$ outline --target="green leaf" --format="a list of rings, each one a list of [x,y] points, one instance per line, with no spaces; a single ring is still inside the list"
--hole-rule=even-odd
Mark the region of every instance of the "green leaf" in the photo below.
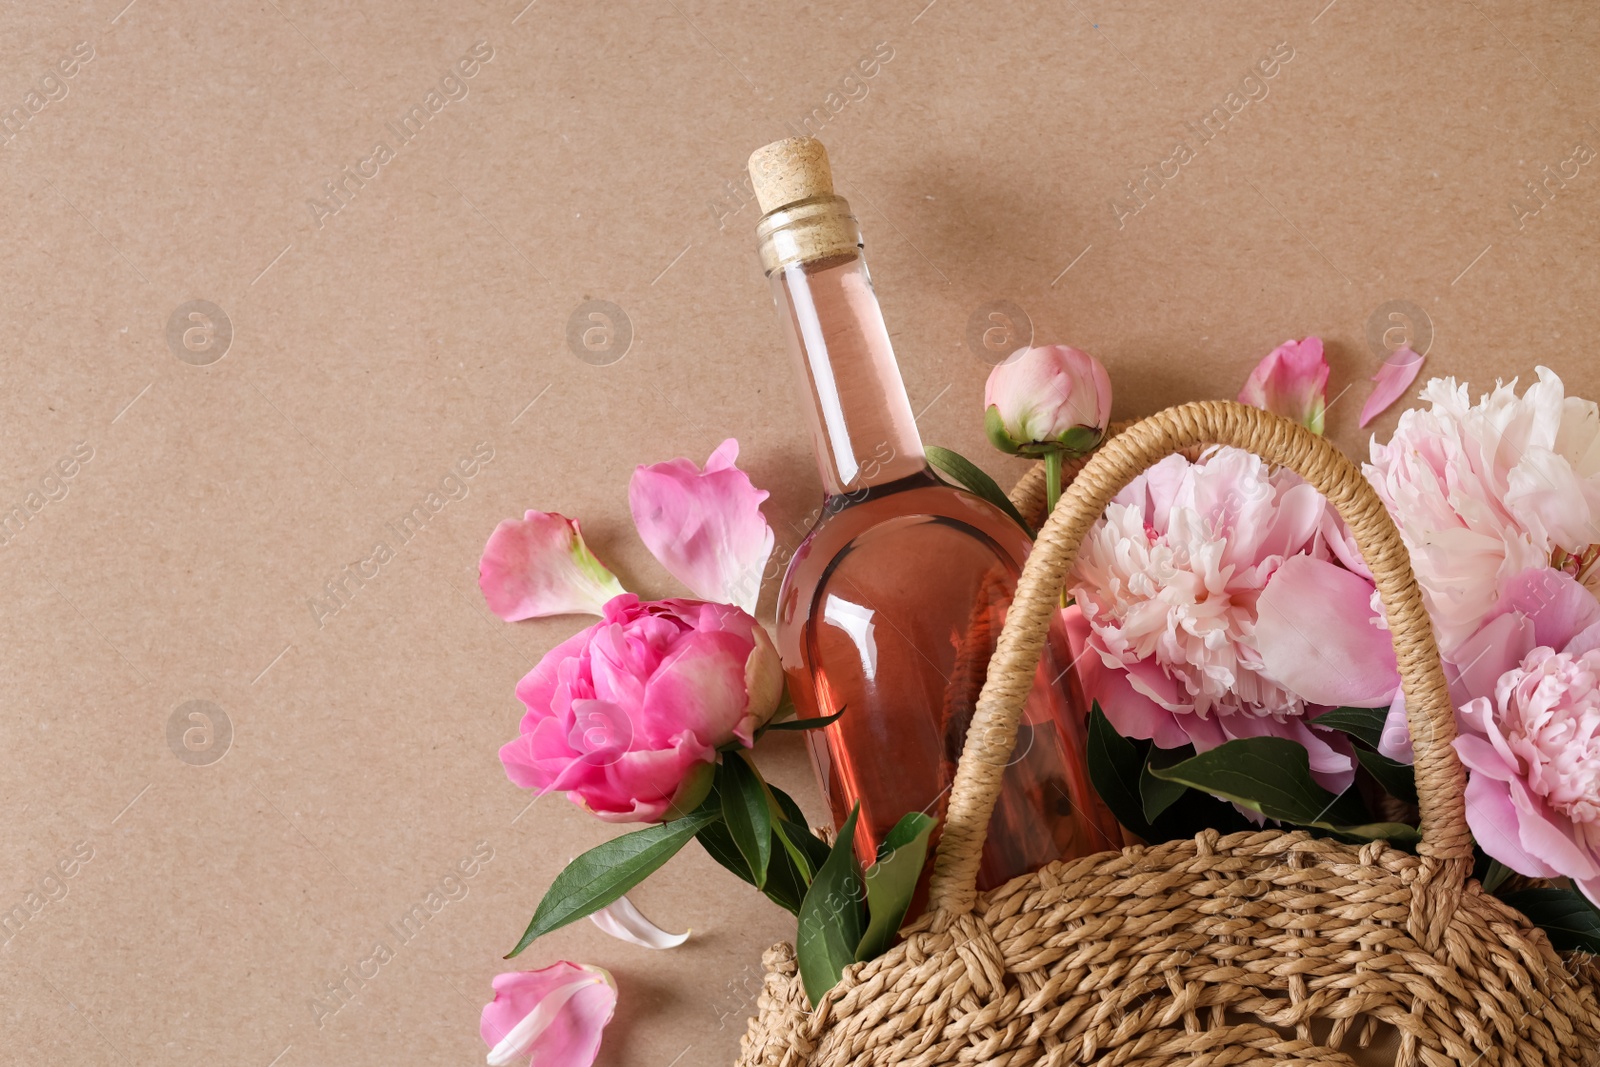
[[[1160,758],[1157,754],[1164,752],[1152,745],[1146,755],[1141,767],[1138,783],[1142,810],[1146,819],[1153,825],[1160,816],[1189,789],[1183,784],[1156,777],[1152,772],[1152,761]],[[1168,759],[1167,765],[1178,761]]]
[[[769,866],[767,882],[763,891],[767,897],[792,914],[798,915],[802,903],[811,883],[811,872],[803,869],[785,849],[773,849]]]
[[[782,819],[801,827],[807,826],[807,819],[800,807],[787,793],[767,782],[767,790],[779,807]]]
[[[696,833],[696,838],[708,854],[722,866],[751,885],[755,885],[754,876],[730,835],[725,824],[719,821],[705,827]]]
[[[790,719],[785,721],[775,721],[769,723],[758,731],[758,737],[768,732],[779,732],[802,731],[823,728],[837,721],[844,713],[845,709],[841,708],[839,712],[829,716]]]
[[[1271,818],[1303,824],[1311,824],[1326,817],[1337,797],[1320,786],[1310,776],[1309,760],[1305,748],[1296,742],[1276,737],[1235,739],[1169,767],[1150,769],[1156,777],[1181,783],[1250,808]]]
[[[800,909],[796,942],[797,960],[804,988],[813,1006],[838,982],[845,967],[854,962],[856,947],[860,944],[863,932],[862,912],[865,892],[861,870],[853,849],[854,833],[859,811],[858,803],[841,829],[826,861],[816,875]]]
[[[797,914],[809,883],[800,872],[787,854],[775,850],[770,861],[766,884],[762,891],[773,902],[793,914]],[[752,886],[756,883],[753,876],[724,824],[717,822],[702,829],[696,836],[707,853],[721,865]]]
[[[1113,814],[1129,830],[1148,841],[1155,838],[1150,822],[1147,818],[1139,786],[1144,760],[1136,745],[1118,733],[1103,713],[1097,701],[1091,708],[1086,746],[1087,764],[1092,784]]]
[[[1096,704],[1091,711],[1088,750],[1088,767],[1092,783],[1120,822],[1131,832],[1151,844],[1190,837],[1208,827],[1226,833],[1255,827],[1234,806],[1202,792],[1187,790],[1181,802],[1168,807],[1152,820],[1145,817],[1143,783],[1147,775],[1146,764],[1153,768],[1184,760],[1193,754],[1192,746],[1169,750],[1156,749],[1148,740],[1130,740],[1117,733]]]
[[[913,812],[901,818],[886,837],[878,850],[876,861],[865,873],[864,879],[869,920],[867,928],[855,950],[854,959],[859,962],[876,958],[888,948],[904,919],[921,876],[927,855],[929,837],[938,820],[922,812]]]
[[[1002,452],[1015,455],[1022,451],[1017,443],[1012,440],[1004,425],[1004,421],[996,405],[990,405],[985,412],[985,432],[991,443]]]
[[[721,813],[730,835],[749,868],[758,889],[765,886],[772,849],[772,830],[769,800],[760,775],[740,753],[729,753],[724,755],[717,769],[717,784],[721,799]]]
[[[806,817],[796,802],[783,791],[766,782],[767,792],[776,808],[776,816],[772,823],[774,832],[780,843],[800,870],[804,871],[804,884],[808,887],[815,873],[826,860],[830,850],[828,844],[813,833],[808,826]]]
[[[1497,860],[1490,858],[1485,876],[1481,880],[1484,891],[1493,894],[1513,873],[1509,867]]]
[[[1075,426],[1062,435],[1059,440],[1060,450],[1073,457],[1085,455],[1097,448],[1104,437],[1104,431],[1098,428]]]
[[[1402,822],[1378,822],[1344,825],[1323,821],[1306,824],[1342,835],[1365,840],[1382,840],[1394,844],[1415,844],[1421,841],[1421,834],[1418,828]]]
[[[1554,947],[1560,951],[1582,951],[1600,955],[1600,910],[1577,891],[1563,888],[1536,888],[1504,894],[1500,899],[1520,911],[1548,934]]]
[[[954,451],[937,446],[925,446],[925,454],[930,463],[961,486],[994,505],[1018,523],[1032,538],[1035,532],[994,480],[978,466]]]
[[[1395,843],[1410,843],[1421,839],[1416,829],[1403,823],[1370,822],[1354,788],[1336,796],[1316,783],[1311,776],[1307,750],[1297,742],[1275,737],[1234,739],[1175,765],[1150,770],[1157,777],[1178,782],[1244,806],[1273,819],[1363,839],[1385,839]]]
[[[505,958],[515,957],[538,937],[584,917],[612,903],[660,867],[705,827],[720,819],[720,813],[703,806],[690,815],[615,838],[578,856],[559,873],[545,894],[519,943]]]
[[[1367,770],[1386,792],[1397,799],[1413,805],[1418,803],[1413,767],[1388,758],[1376,752],[1357,747],[1355,754],[1362,767]]]
[[[1388,713],[1388,708],[1339,707],[1331,710],[1309,721],[1311,725],[1342,732],[1356,738],[1369,748],[1377,749]]]

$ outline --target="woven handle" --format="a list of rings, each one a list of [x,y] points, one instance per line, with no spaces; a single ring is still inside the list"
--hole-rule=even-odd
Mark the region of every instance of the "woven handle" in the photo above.
[[[1231,445],[1293,470],[1326,496],[1346,522],[1375,578],[1394,643],[1415,754],[1415,774],[1420,808],[1424,883],[1446,870],[1460,884],[1471,868],[1472,844],[1464,807],[1465,774],[1451,744],[1455,736],[1454,713],[1434,638],[1403,544],[1383,504],[1358,469],[1335,446],[1292,421],[1229,401],[1202,401],[1174,407],[1139,422],[1111,438],[1079,471],[1045,524],[1026,563],[983,687],[953,784],[930,888],[930,905],[947,918],[970,912],[976,898],[975,883],[986,832],[1060,592],[1084,536],[1117,493],[1156,461],[1186,448],[1207,444]]]

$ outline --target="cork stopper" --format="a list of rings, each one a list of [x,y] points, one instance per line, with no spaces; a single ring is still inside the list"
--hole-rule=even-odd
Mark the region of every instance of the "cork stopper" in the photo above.
[[[755,151],[749,158],[748,167],[760,209],[765,214],[806,199],[834,194],[831,171],[825,147],[813,138],[788,138],[767,145]]]

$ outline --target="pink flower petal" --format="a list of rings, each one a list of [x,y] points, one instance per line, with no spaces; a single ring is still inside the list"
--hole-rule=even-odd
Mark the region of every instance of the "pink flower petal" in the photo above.
[[[1099,704],[1103,713],[1119,734],[1129,737],[1150,739],[1159,748],[1178,748],[1190,742],[1173,713],[1133,687],[1126,671],[1117,665],[1108,665],[1096,651],[1087,645],[1091,641],[1089,624],[1078,607],[1074,605],[1060,611],[1081,683],[1088,699]]]
[[[1515,611],[1527,617],[1534,627],[1534,644],[1562,649],[1580,632],[1600,621],[1600,602],[1595,595],[1566,573],[1550,568],[1533,568],[1515,575],[1506,585],[1500,610]]]
[[[1197,753],[1206,752],[1223,744],[1232,739],[1222,726],[1220,717],[1203,718],[1197,715],[1185,715],[1178,719],[1188,743],[1193,744]]]
[[[1329,367],[1324,356],[1321,338],[1310,336],[1301,341],[1287,341],[1263,358],[1252,371],[1238,397],[1240,402],[1296,420],[1319,434],[1323,432]]]
[[[776,540],[759,507],[769,494],[754,487],[746,474],[733,464],[738,454],[738,442],[730,437],[713,452],[703,469],[683,458],[636,468],[629,487],[630,508],[641,539],[663,566],[697,596],[710,601],[733,604],[753,614],[760,593],[764,570]]]
[[[1394,699],[1388,710],[1377,748],[1378,754],[1408,765],[1415,763],[1406,711],[1406,703],[1403,691],[1397,689]]]
[[[1600,877],[1600,863],[1593,854],[1573,840],[1572,820],[1556,817],[1542,800],[1532,795],[1521,777],[1509,782],[1510,797],[1518,815],[1519,840],[1524,849],[1566,876],[1587,879]]]
[[[578,522],[560,514],[528,510],[523,520],[503,520],[489,538],[480,561],[479,585],[492,612],[507,621],[576,613],[602,614],[605,603],[625,591],[612,573],[594,557],[584,542]]]
[[[1526,617],[1518,613],[1508,613],[1492,620],[1445,658],[1444,666],[1454,704],[1460,709],[1478,697],[1492,698],[1499,678],[1507,671],[1517,666],[1525,655],[1535,647],[1534,626]]]
[[[1266,673],[1309,703],[1336,706],[1380,707],[1391,703],[1399,683],[1389,632],[1373,624],[1376,617],[1371,605],[1373,587],[1369,582],[1335,564],[1303,555],[1288,558],[1268,582],[1257,603],[1259,622],[1254,636]]]
[[[1559,872],[1526,850],[1521,842],[1518,813],[1512,801],[1508,784],[1481,774],[1470,774],[1465,794],[1467,821],[1475,839],[1487,854],[1519,873],[1530,877],[1549,878],[1558,876]]]
[[[539,1067],[591,1067],[597,1055],[603,1031],[613,1016],[618,993],[611,975],[604,969],[562,961],[540,970],[502,973],[493,980],[494,998],[481,1012],[480,1033],[490,1050],[487,1062],[493,1067],[515,1064],[535,1064]]]
[[[1392,353],[1374,375],[1372,379],[1376,384],[1364,405],[1359,420],[1359,426],[1363,428],[1400,398],[1410,387],[1420,372],[1423,357],[1408,347],[1402,347]]]
[[[1511,782],[1517,772],[1490,743],[1476,734],[1466,733],[1456,738],[1452,744],[1463,764],[1472,772],[1502,782]]]

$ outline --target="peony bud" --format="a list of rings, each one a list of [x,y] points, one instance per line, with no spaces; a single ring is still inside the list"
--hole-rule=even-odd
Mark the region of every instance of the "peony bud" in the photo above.
[[[1035,456],[1053,453],[1082,454],[1094,449],[1103,437],[1110,417],[1111,389],[1106,369],[1092,356],[1068,346],[1052,345],[1018,350],[991,371],[985,387],[986,431],[992,443],[1003,452]]]

